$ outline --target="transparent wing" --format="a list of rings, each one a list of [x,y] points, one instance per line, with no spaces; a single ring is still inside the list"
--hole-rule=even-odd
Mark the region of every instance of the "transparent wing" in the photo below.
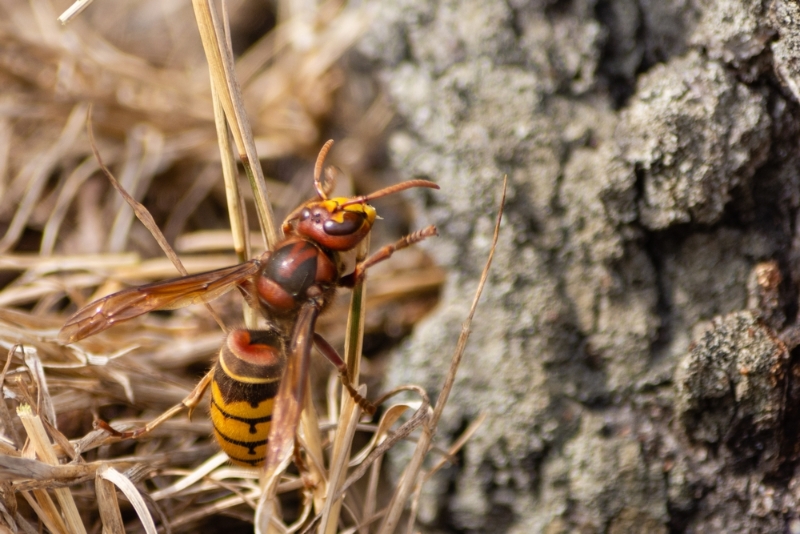
[[[154,310],[179,308],[196,302],[209,301],[222,295],[258,271],[260,264],[259,260],[252,260],[235,266],[158,282],[124,290],[92,302],[74,314],[65,324],[59,333],[58,339],[63,343],[72,343],[100,332],[119,322],[131,319]]]
[[[265,468],[267,472],[271,472],[290,457],[293,451],[295,436],[302,410],[310,363],[310,356],[316,320],[321,308],[321,304],[312,300],[303,305],[299,313],[290,344],[286,368],[276,397],[268,441]]]

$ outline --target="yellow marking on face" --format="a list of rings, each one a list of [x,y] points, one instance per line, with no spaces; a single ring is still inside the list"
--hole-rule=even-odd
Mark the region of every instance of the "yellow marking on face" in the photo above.
[[[338,223],[342,221],[342,215],[337,215],[346,211],[356,213],[364,213],[369,224],[371,225],[374,221],[377,215],[376,209],[368,204],[350,204],[341,208],[341,205],[353,199],[344,197],[343,197],[340,197],[320,202],[329,213],[334,214],[335,219]]]

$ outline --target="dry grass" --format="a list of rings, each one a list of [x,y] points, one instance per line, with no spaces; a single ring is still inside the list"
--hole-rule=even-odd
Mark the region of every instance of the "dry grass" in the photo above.
[[[0,307],[0,344],[6,356],[1,381],[6,402],[0,404],[0,526],[15,532],[184,531],[245,529],[253,521],[262,532],[282,530],[281,523],[331,532],[343,529],[393,532],[410,493],[421,488],[423,464],[443,401],[431,408],[424,392],[411,387],[419,401],[385,404],[380,420],[360,424],[358,411],[332,378],[318,405],[327,407],[322,422],[306,409],[300,431],[306,465],[267,481],[258,470],[231,467],[213,443],[204,405],[191,420],[177,415],[140,441],[121,441],[91,425],[99,417],[120,429],[138,426],[181,401],[208,367],[224,336],[203,306],[142,317],[68,347],[54,340],[68,314],[93,299],[127,286],[177,276],[176,269],[100,170],[85,124],[90,103],[96,148],[121,186],[146,207],[189,273],[229,266],[262,250],[273,236],[264,227],[273,207],[280,218],[312,193],[311,160],[329,131],[340,139],[330,159],[343,170],[339,185],[371,192],[381,181],[382,139],[392,113],[370,79],[347,70],[341,58],[367,22],[364,14],[331,1],[310,8],[290,0],[279,3],[276,13],[264,15],[264,3],[231,0],[225,15],[202,2],[97,2],[62,28],[55,19],[69,5],[40,0],[9,0],[0,7],[0,99]],[[371,272],[368,302],[344,299],[318,321],[318,330],[357,361],[364,333],[404,333],[431,307],[443,276],[413,247]],[[392,504],[381,497],[380,457],[394,443],[415,431],[423,445]],[[231,294],[213,303],[226,325],[253,324],[253,314],[242,315],[241,299]],[[387,240],[403,226],[404,207],[394,199],[378,206],[388,231],[377,239]],[[275,27],[252,44],[245,38],[260,26]],[[357,429],[367,442],[359,453],[350,450]],[[362,375],[379,375],[379,364],[363,362]],[[228,41],[241,49],[235,63],[227,50]],[[215,90],[209,90],[209,63]]]

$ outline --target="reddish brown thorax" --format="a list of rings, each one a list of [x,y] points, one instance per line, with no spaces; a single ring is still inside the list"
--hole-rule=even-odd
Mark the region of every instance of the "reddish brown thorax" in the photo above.
[[[323,293],[335,287],[339,277],[336,254],[320,247],[310,240],[302,239],[298,237],[284,241],[280,247],[273,252],[265,263],[256,282],[259,300],[268,310],[279,315],[292,314],[309,298],[309,290],[315,286]]]

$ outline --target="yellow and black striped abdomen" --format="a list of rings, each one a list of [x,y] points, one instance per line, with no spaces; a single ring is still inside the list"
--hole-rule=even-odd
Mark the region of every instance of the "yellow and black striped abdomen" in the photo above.
[[[279,385],[284,365],[284,341],[277,332],[269,330],[262,331],[234,330],[229,334],[213,373],[211,404],[211,415],[215,436],[221,448],[235,464],[246,466],[262,466],[266,454],[266,447],[274,401]]]

